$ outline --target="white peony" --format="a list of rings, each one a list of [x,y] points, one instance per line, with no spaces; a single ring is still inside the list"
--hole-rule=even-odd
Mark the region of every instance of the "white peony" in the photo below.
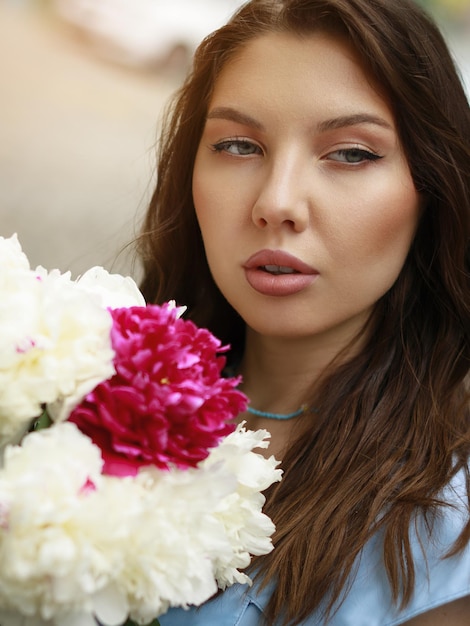
[[[171,606],[199,605],[217,592],[217,585],[214,577],[211,554],[220,550],[229,555],[230,546],[220,524],[210,515],[220,499],[230,494],[235,485],[234,477],[226,470],[217,474],[200,470],[179,470],[161,471],[148,469],[142,471],[134,480],[134,490],[138,484],[143,488],[142,499],[146,504],[134,526],[136,531],[128,536],[126,552],[122,554],[122,566],[118,583],[120,587],[127,588],[130,616],[140,623],[145,623],[165,612]],[[121,551],[120,544],[116,544],[116,549]]]
[[[37,272],[27,272],[17,273],[16,284],[0,295],[0,436],[4,441],[15,431],[15,425],[28,421],[41,413],[42,405],[66,398],[68,411],[100,382],[114,374],[113,357],[110,335],[112,320],[110,313],[76,287],[67,274],[62,275],[57,271],[48,273],[40,267]],[[67,417],[66,411],[61,411],[60,419]]]
[[[102,267],[92,267],[76,280],[78,287],[91,294],[95,294],[99,299],[101,306],[112,308],[116,308],[136,306],[145,306],[145,301],[143,296],[134,280],[129,276],[124,276],[117,274],[111,274]]]
[[[11,274],[12,271],[30,271],[30,265],[26,255],[24,253],[19,242],[16,234],[15,234],[7,239],[3,237],[0,237],[0,267],[2,268],[2,272],[0,275],[0,281],[7,279]]]
[[[265,459],[253,451],[253,447],[267,445],[265,431],[253,434],[241,427],[211,452],[208,458],[197,469],[160,471],[153,467],[143,468],[136,477],[119,478],[101,475],[102,460],[99,449],[71,423],[66,422],[27,435],[21,446],[7,446],[4,467],[0,472],[0,541],[3,563],[0,573],[0,623],[4,626],[93,626],[95,617],[105,626],[118,626],[129,616],[139,623],[147,623],[173,606],[200,605],[216,592],[217,587],[250,580],[236,568],[248,566],[251,554],[265,554],[273,548],[270,539],[274,527],[261,512],[263,496],[255,497],[256,484],[268,485],[281,478],[274,459]],[[261,476],[248,479],[241,467],[247,463]]]
[[[55,419],[64,420],[73,408],[100,382],[112,376],[114,371],[110,332],[112,325],[111,315],[97,298],[72,281],[69,273],[62,274],[57,270],[47,272],[42,266],[32,271],[15,234],[11,239],[0,238],[0,261],[2,268],[0,281],[0,446],[16,438],[23,433],[29,422],[41,413],[45,404],[51,404]]]
[[[118,479],[101,475],[102,460],[100,450],[71,423],[65,422],[44,430],[27,434],[21,447],[6,447],[4,468],[0,473],[0,507],[3,522],[0,526],[3,564],[0,573],[0,617],[2,626],[13,624],[20,614],[26,617],[25,625],[45,622],[58,626],[77,624],[96,625],[95,616],[106,626],[117,626],[125,621],[129,608],[127,587],[119,587],[116,581],[121,579],[128,547],[133,536],[140,533],[140,525],[148,508],[140,487],[136,488],[131,479]],[[131,578],[126,584],[134,585]]]
[[[222,525],[231,547],[231,553],[228,559],[221,553],[215,557],[215,576],[222,590],[235,582],[250,582],[250,578],[239,570],[247,567],[251,561],[251,555],[260,555],[269,553],[273,548],[271,537],[275,529],[273,522],[261,511],[266,499],[261,492],[272,484],[281,480],[282,470],[277,468],[279,462],[272,456],[267,459],[253,450],[257,448],[268,448],[270,434],[267,430],[249,431],[241,423],[234,432],[222,440],[219,446],[213,449],[208,457],[201,465],[206,468],[216,467],[223,464],[236,477],[237,487],[231,494],[220,500],[214,512],[214,516]]]
[[[6,449],[3,469],[0,473],[0,509],[4,518],[0,528],[0,543],[2,547],[2,567],[0,571],[0,610],[8,612],[20,612],[24,615],[48,620],[56,616],[81,612],[93,615],[93,594],[106,587],[113,564],[108,561],[100,546],[112,524],[96,496],[103,481],[101,473],[102,462],[99,449],[72,424],[66,423],[53,428],[31,433],[25,437],[21,447],[12,445]]]

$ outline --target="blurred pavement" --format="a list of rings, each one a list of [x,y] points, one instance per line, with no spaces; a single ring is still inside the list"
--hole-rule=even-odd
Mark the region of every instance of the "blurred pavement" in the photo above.
[[[162,106],[182,80],[184,68],[180,65],[142,70],[122,67],[100,58],[62,23],[49,17],[45,11],[28,9],[27,0],[0,0],[0,71],[1,81],[0,120],[0,235],[7,237],[16,231],[33,267],[40,263],[49,269],[71,270],[74,276],[94,265],[103,265],[108,269],[124,273],[132,272],[132,257],[118,250],[133,238],[145,209],[153,183],[154,145]],[[470,35],[462,32],[450,34],[451,44],[470,91]]]
[[[154,149],[159,117],[163,105],[182,80],[182,68],[142,71],[119,67],[98,58],[61,23],[48,17],[47,12],[4,3],[0,2],[0,71],[1,81],[0,120],[0,235],[7,237],[16,231],[33,267],[40,263],[49,269],[71,270],[74,276],[94,265],[101,265],[119,272],[129,271],[132,265],[128,254],[119,254],[120,248],[132,239],[138,227],[138,220],[145,208],[153,181]]]

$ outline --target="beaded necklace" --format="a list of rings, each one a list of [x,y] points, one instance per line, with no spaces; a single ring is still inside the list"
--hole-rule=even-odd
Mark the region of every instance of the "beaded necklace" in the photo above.
[[[255,409],[248,405],[246,411],[254,415],[271,419],[282,420],[288,420],[299,416],[307,412],[309,408],[307,405],[302,405],[298,410],[291,413],[286,414],[282,414],[266,412]],[[316,412],[316,409],[311,409],[311,412]]]

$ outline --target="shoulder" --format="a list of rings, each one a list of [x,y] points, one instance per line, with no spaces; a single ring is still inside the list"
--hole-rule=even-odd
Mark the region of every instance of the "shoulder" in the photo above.
[[[191,607],[186,610],[182,608],[171,609],[164,615],[159,618],[160,626],[259,626],[261,620],[262,608],[260,601],[265,602],[256,593],[250,594],[247,585],[234,584],[223,593],[210,600],[200,607]]]
[[[415,589],[409,605],[400,611],[393,603],[383,565],[382,546],[381,536],[377,535],[364,548],[349,592],[338,612],[338,621],[333,619],[331,626],[352,626],[359,623],[364,626],[396,626],[404,624],[412,618],[459,599],[470,595],[470,543],[462,551],[450,557],[448,555],[469,519],[469,506],[466,491],[466,474],[463,470],[456,474],[440,495],[445,504],[431,524],[421,516],[417,516],[415,522],[410,529],[410,536],[415,568]]]
[[[449,552],[468,522],[470,513],[467,491],[467,474],[462,468],[446,486],[439,495],[439,499],[444,503],[439,509],[435,518],[431,520],[424,519],[422,515],[417,515],[415,523],[410,530],[410,536],[413,543],[414,558],[419,562],[424,558],[431,561],[441,560]]]

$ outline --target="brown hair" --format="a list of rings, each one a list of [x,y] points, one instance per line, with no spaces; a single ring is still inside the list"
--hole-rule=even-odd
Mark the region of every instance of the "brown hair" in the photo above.
[[[431,529],[433,516],[440,510],[439,492],[460,468],[469,476],[470,434],[469,397],[465,382],[469,372],[470,336],[470,116],[469,105],[446,44],[432,20],[410,0],[253,0],[239,10],[228,24],[207,38],[196,52],[193,69],[176,98],[162,135],[157,184],[140,240],[145,276],[141,287],[148,301],[160,302],[172,298],[188,306],[189,315],[196,323],[206,326],[239,351],[243,349],[244,323],[218,291],[208,269],[191,195],[192,170],[214,84],[223,66],[250,40],[266,32],[281,31],[304,36],[319,29],[346,34],[390,99],[400,136],[416,188],[422,193],[424,207],[418,231],[403,269],[391,290],[377,303],[368,327],[368,340],[363,350],[353,359],[329,372],[315,392],[321,399],[321,409],[314,423],[294,442],[284,458],[285,478],[269,492],[265,511],[276,521],[275,551],[255,562],[263,584],[275,579],[276,588],[268,607],[267,621],[297,624],[320,606],[331,612],[346,591],[355,560],[366,542],[380,529],[383,534],[384,563],[395,601],[404,605],[409,601],[415,584],[409,530],[417,513],[423,514]],[[470,539],[470,520],[451,552],[459,552]]]

